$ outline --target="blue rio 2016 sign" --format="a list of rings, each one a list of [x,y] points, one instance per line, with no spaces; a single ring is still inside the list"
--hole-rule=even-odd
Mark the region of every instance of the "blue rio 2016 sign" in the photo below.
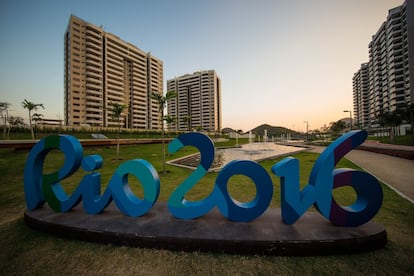
[[[40,207],[46,202],[55,212],[67,212],[82,201],[85,212],[89,214],[101,213],[113,200],[118,208],[127,216],[141,216],[148,212],[157,201],[160,189],[160,179],[154,167],[147,161],[140,159],[126,161],[116,169],[105,191],[101,193],[100,173],[94,171],[102,167],[103,159],[98,155],[83,156],[81,143],[72,136],[61,135],[44,138],[33,147],[26,162],[24,174],[24,186],[27,209],[32,210]],[[356,226],[366,223],[374,217],[381,207],[383,195],[379,182],[371,175],[365,172],[348,169],[335,169],[336,164],[347,153],[364,142],[368,134],[364,131],[351,131],[336,140],[320,155],[311,171],[308,184],[301,190],[299,180],[299,163],[297,159],[288,157],[272,166],[271,171],[280,178],[281,200],[281,209],[283,221],[287,224],[293,224],[313,205],[327,219],[337,226]],[[231,221],[246,222],[256,219],[269,207],[273,193],[273,184],[269,173],[256,162],[247,160],[237,160],[230,162],[219,172],[212,193],[201,201],[187,201],[184,196],[207,172],[214,160],[214,145],[209,137],[200,133],[185,133],[169,143],[169,152],[176,152],[186,146],[194,146],[199,150],[201,157],[200,163],[194,172],[173,191],[168,201],[168,208],[175,217],[182,219],[193,219],[204,215],[217,206],[221,213]],[[256,187],[256,196],[251,202],[237,202],[228,192],[227,185],[230,178],[235,175],[245,175],[253,181]],[[65,159],[62,169],[50,174],[43,174],[44,158],[53,149],[59,149],[64,153]],[[340,206],[332,196],[333,189],[343,186],[350,186],[356,191],[357,199],[351,206]],[[70,196],[65,193],[60,181],[72,175],[80,166],[87,173],[82,179],[75,191]],[[131,190],[128,183],[128,175],[136,177],[143,187],[144,198],[137,197]]]

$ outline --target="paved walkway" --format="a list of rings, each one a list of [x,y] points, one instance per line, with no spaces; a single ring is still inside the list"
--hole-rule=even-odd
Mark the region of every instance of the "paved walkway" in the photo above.
[[[346,155],[345,157],[374,176],[395,191],[404,198],[414,204],[414,161],[377,153],[361,150],[353,150]],[[311,151],[319,153],[323,151],[325,147],[320,147],[314,146]]]

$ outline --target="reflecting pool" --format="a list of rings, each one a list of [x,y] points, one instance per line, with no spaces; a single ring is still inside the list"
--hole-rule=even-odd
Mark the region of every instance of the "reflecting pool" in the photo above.
[[[209,171],[219,171],[224,165],[233,160],[251,160],[259,162],[263,160],[284,156],[307,150],[306,147],[291,146],[271,143],[248,143],[250,144],[245,144],[239,147],[223,148],[216,149],[214,161]],[[168,164],[194,169],[197,167],[200,161],[200,154],[197,153],[192,155],[169,161]]]

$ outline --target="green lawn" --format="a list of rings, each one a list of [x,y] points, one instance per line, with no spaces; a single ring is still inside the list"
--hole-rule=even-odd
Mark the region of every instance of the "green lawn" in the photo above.
[[[99,244],[64,239],[35,231],[25,225],[23,218],[25,206],[23,188],[23,169],[28,152],[0,148],[0,175],[2,180],[0,186],[0,275],[21,275],[46,274],[50,275],[75,274],[162,275],[194,274],[201,275],[223,275],[316,274],[345,274],[414,275],[414,206],[384,185],[384,200],[382,208],[374,220],[384,225],[388,234],[388,243],[385,248],[371,252],[349,255],[302,257],[248,256],[194,252],[190,253]],[[116,147],[86,148],[84,154],[101,154],[104,159],[104,165],[100,171],[102,175],[102,183],[107,183],[115,169],[121,162],[135,158],[143,158],[150,162],[160,172],[162,168],[161,159],[161,145],[122,146],[120,155],[124,160],[114,160]],[[190,170],[167,165],[168,174],[160,174],[161,186],[159,201],[166,201],[174,188],[190,174]],[[237,176],[230,179],[229,188],[231,195],[241,201],[251,199],[255,193],[254,186],[247,177]],[[210,193],[216,173],[208,173],[188,195],[188,199],[201,199]],[[305,152],[294,156],[300,160],[302,185],[306,182],[310,171],[318,155],[313,153]],[[62,164],[64,156],[60,151],[54,151],[47,156],[44,172],[52,172]],[[342,189],[334,193],[336,199],[343,204],[351,202],[355,197],[352,189]],[[77,185],[83,174],[79,172],[62,182],[69,194]],[[272,176],[275,187],[271,206],[277,208],[280,204],[279,178]],[[195,148],[187,147],[167,159],[172,159],[195,152]],[[271,166],[278,160],[268,160],[261,163],[269,173]],[[340,167],[358,168],[347,160],[341,160]],[[137,194],[143,193],[131,178],[131,185]]]
[[[381,142],[381,143],[390,144],[405,145],[409,146],[413,146],[413,138],[411,134],[407,134],[407,135],[400,136],[396,136],[392,144],[392,142],[389,136],[385,137],[368,136],[370,137],[367,139],[373,140],[377,140]]]

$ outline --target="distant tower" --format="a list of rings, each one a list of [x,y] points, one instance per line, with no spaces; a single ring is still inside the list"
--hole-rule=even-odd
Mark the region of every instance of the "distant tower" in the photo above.
[[[368,63],[363,63],[360,68],[354,75],[353,80],[353,100],[354,120],[356,120],[356,123],[359,128],[367,128],[370,126],[370,122],[369,95],[369,82],[368,67]]]
[[[194,129],[211,132],[219,132],[222,126],[221,109],[221,83],[220,79],[214,70],[196,72],[171,79],[167,81],[167,91],[175,91],[178,97],[171,99],[168,103],[168,115],[176,117],[176,122],[171,128],[178,131],[185,131]]]

